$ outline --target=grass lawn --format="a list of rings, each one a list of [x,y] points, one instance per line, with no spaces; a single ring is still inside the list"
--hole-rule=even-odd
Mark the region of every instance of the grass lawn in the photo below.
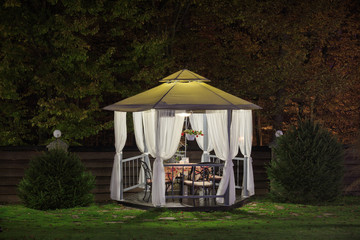
[[[192,212],[172,211],[164,209],[142,210],[128,208],[121,205],[113,204],[49,211],[39,211],[26,208],[20,205],[0,205],[0,225],[2,229],[0,233],[0,239],[135,239],[249,239],[253,240],[260,239],[338,239],[360,239],[360,197],[346,197],[336,203],[319,206],[292,204],[274,203],[264,198],[254,198],[246,206],[226,212]]]

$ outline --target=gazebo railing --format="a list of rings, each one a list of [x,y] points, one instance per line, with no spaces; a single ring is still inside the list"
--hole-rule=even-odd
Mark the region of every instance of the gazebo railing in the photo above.
[[[243,180],[243,174],[246,173],[245,164],[244,165],[245,158],[237,157],[236,156],[233,160],[233,165],[234,163],[233,169],[234,167],[235,188],[238,189],[242,189],[243,187],[243,183],[242,178]],[[210,155],[210,162],[213,163],[220,163],[221,161],[220,159],[215,156],[217,155]],[[219,174],[221,177],[223,172],[222,169],[219,169]]]
[[[243,178],[245,173],[246,175],[245,162],[245,158],[235,157],[233,160],[234,168],[235,186],[236,189],[242,189],[243,187]],[[242,169],[241,167],[242,164]]]
[[[121,195],[122,197],[124,192],[140,187],[144,187],[144,182],[139,182],[141,171],[141,161],[144,161],[146,154],[142,154],[140,155],[124,159],[122,159],[120,165],[121,176],[120,187]],[[173,180],[170,184],[172,185],[167,185],[167,192],[166,199],[181,199],[185,198],[196,199],[207,199],[224,198],[226,203],[227,194],[221,195],[216,195],[216,191],[219,183],[215,181],[214,176],[211,180],[213,183],[211,187],[211,194],[189,195],[183,194],[183,192],[178,194],[179,189],[175,190],[174,187],[175,182]],[[181,176],[185,176],[184,172],[186,167],[209,167],[210,171],[210,175],[216,176],[214,175],[222,176],[224,166],[223,162],[214,155],[210,155],[210,163],[186,164],[164,164],[165,167],[171,167],[182,168]],[[242,179],[245,177],[243,173],[246,173],[244,163],[245,158],[236,157],[233,159],[234,169],[235,185],[236,189],[242,189]],[[183,184],[180,189],[183,190],[184,188],[184,184],[182,180],[181,184]],[[239,166],[243,163],[243,167]],[[191,189],[191,186],[188,188]]]
[[[122,181],[121,188],[123,192],[125,192],[144,185],[144,183],[139,183],[139,179],[141,166],[141,161],[144,161],[145,154],[140,155],[121,160]]]

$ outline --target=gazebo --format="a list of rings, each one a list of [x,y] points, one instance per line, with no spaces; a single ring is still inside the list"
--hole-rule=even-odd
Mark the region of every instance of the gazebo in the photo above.
[[[254,185],[251,154],[252,138],[252,110],[262,108],[256,105],[207,84],[210,80],[188,70],[184,69],[160,80],[163,84],[108,106],[103,109],[114,111],[115,145],[116,150],[110,186],[111,198],[119,201],[123,200],[123,193],[125,189],[122,182],[123,178],[122,164],[133,159],[123,159],[122,150],[125,144],[127,134],[126,117],[126,112],[133,112],[134,130],[137,145],[145,161],[150,165],[149,154],[155,159],[153,166],[152,203],[155,207],[164,206],[166,202],[165,193],[165,175],[163,161],[172,157],[177,149],[183,129],[185,114],[190,114],[189,119],[192,126],[203,130],[204,136],[196,140],[203,152],[201,162],[209,162],[209,152],[214,150],[216,157],[224,161],[223,177],[217,190],[216,199],[219,203],[230,205],[234,204],[236,196],[233,165],[233,159],[238,153],[239,148],[243,155],[244,167],[242,190],[242,196],[247,197],[254,194]],[[131,189],[144,183],[141,178],[138,184],[127,188]]]

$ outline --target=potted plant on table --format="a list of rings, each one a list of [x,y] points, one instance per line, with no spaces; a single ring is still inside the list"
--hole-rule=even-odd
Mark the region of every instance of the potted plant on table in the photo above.
[[[187,139],[187,140],[192,141],[196,138],[194,137],[202,136],[204,135],[200,129],[200,131],[189,129],[187,129],[183,131],[182,136],[185,134],[185,135]]]

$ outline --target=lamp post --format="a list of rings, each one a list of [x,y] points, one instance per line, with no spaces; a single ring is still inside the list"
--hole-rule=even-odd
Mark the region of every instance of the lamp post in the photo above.
[[[276,137],[269,145],[269,146],[271,149],[271,160],[274,159],[275,156],[273,148],[277,146],[277,138],[281,137],[283,134],[284,133],[280,130],[277,130],[275,133],[275,137]]]
[[[67,144],[59,138],[60,138],[62,134],[60,130],[56,130],[53,132],[53,136],[57,139],[56,140],[51,142],[51,143],[46,146],[48,150],[59,149],[63,149],[61,150],[67,151],[68,149],[68,144]]]

